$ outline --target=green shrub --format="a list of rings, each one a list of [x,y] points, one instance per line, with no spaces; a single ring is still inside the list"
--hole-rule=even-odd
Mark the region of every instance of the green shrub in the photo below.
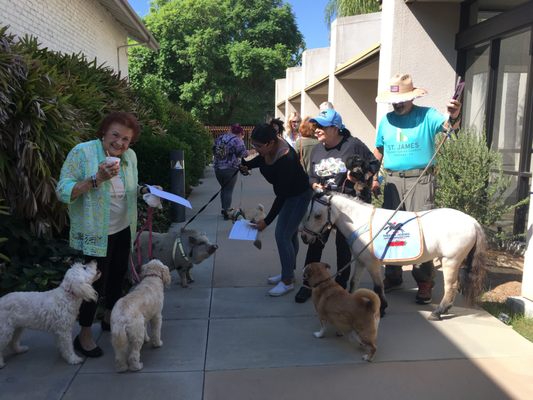
[[[7,207],[1,204],[4,200],[0,199],[0,215],[4,215],[5,216],[9,215]],[[9,261],[9,257],[8,257],[4,254],[0,252],[0,263],[3,261]],[[0,236],[0,247],[8,240],[8,239],[9,238]]]
[[[137,155],[138,161],[139,181],[143,183],[158,185],[162,186],[168,192],[170,188],[170,150],[175,149],[183,149],[186,154],[191,152],[189,145],[177,137],[170,135],[159,136],[147,135],[141,135],[139,141],[135,144],[134,149]]]
[[[213,140],[211,135],[207,129],[197,120],[190,114],[186,112],[177,106],[172,106],[172,118],[167,129],[168,135],[180,138],[189,148],[183,148],[185,161],[185,171],[186,181],[189,186],[196,186],[203,175],[203,172],[210,159]]]
[[[19,40],[8,34],[6,27],[0,27],[0,198],[5,199],[6,204],[0,211],[10,211],[11,218],[0,218],[0,242],[3,246],[0,256],[0,274],[1,290],[45,290],[59,283],[68,265],[66,254],[74,252],[63,242],[52,237],[64,237],[68,229],[67,207],[56,199],[55,189],[62,165],[69,151],[78,143],[92,138],[101,119],[111,111],[121,110],[136,114],[142,126],[141,140],[135,147],[139,160],[140,181],[161,185],[169,190],[169,150],[182,148],[185,152],[187,185],[193,185],[198,182],[208,159],[211,138],[199,122],[170,102],[155,80],[147,80],[144,87],[134,90],[125,79],[108,67],[89,60],[81,54],[61,54],[42,47],[36,38],[26,36]],[[165,214],[157,213],[157,223],[164,226],[167,222]]]
[[[509,185],[509,178],[505,177],[503,172],[501,155],[496,151],[489,149],[486,143],[485,135],[481,135],[471,130],[463,130],[458,133],[457,138],[449,139],[444,145],[436,158],[437,174],[436,206],[441,207],[448,207],[460,210],[470,215],[479,221],[487,229],[501,219],[503,215],[512,209],[517,205],[509,205],[505,203],[504,193]]]
[[[35,238],[22,222],[13,218],[2,218],[0,225],[0,236],[8,236],[5,247],[5,251],[10,260],[2,269],[0,276],[0,296],[12,291],[42,291],[57,287],[60,283],[66,271],[70,266],[75,258],[81,257],[80,253],[69,247],[67,240]]]

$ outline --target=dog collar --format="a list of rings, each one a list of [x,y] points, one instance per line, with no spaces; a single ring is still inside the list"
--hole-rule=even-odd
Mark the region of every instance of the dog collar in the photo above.
[[[147,275],[143,275],[142,278],[143,279],[149,277],[156,277],[161,279],[162,280],[163,280],[161,276],[157,274],[145,274]]]
[[[175,269],[179,268],[176,262],[176,250],[178,250],[179,248],[180,255],[185,261],[191,265],[192,265],[192,263],[189,259],[185,253],[185,252],[181,239],[179,235],[177,235],[173,245],[172,254],[172,261]]]

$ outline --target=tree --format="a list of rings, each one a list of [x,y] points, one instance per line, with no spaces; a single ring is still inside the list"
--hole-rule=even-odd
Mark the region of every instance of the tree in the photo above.
[[[265,111],[270,110],[274,101],[274,80],[285,75],[285,68],[298,64],[304,46],[302,36],[297,27],[291,7],[280,0],[156,0],[151,3],[151,11],[144,21],[160,44],[160,52],[154,53],[140,47],[131,47],[130,52],[130,77],[133,85],[141,89],[147,81],[158,83],[160,90],[203,122],[210,124],[229,123],[235,121],[243,123],[255,123],[263,118]]]
[[[329,28],[332,21],[337,17],[342,17],[376,12],[380,11],[380,2],[377,0],[329,0],[325,9],[325,21]]]

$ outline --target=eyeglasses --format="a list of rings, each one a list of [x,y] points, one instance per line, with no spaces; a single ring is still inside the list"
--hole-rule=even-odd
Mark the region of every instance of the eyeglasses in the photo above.
[[[253,143],[252,141],[251,146],[255,149],[259,149],[264,146],[268,144],[269,143]]]

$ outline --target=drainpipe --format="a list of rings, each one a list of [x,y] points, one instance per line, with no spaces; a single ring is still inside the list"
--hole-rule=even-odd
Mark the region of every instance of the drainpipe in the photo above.
[[[120,65],[120,49],[129,47],[145,45],[149,43],[149,41],[145,41],[147,42],[141,42],[139,43],[122,45],[117,47],[117,68],[118,72],[121,72]]]

